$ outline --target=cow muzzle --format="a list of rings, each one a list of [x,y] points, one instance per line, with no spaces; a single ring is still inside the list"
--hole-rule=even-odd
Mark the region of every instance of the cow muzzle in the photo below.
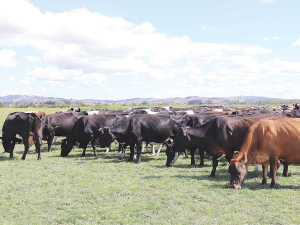
[[[235,184],[231,184],[230,183],[229,188],[237,189],[237,190],[241,189],[241,185]]]

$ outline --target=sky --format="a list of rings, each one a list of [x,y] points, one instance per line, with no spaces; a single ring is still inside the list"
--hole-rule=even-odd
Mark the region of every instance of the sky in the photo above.
[[[260,96],[291,99],[300,98],[299,84],[300,80],[300,3],[296,0],[199,0],[195,1],[157,0],[148,1],[132,0],[84,0],[30,0],[0,0],[0,96],[15,94],[78,99],[117,100],[132,98],[161,98],[194,96],[207,97]]]

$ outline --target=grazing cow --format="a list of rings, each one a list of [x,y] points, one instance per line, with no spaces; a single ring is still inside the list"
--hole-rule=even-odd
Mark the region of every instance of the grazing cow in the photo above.
[[[97,156],[96,145],[96,139],[98,136],[99,128],[106,126],[112,126],[120,123],[126,120],[128,118],[124,116],[114,115],[101,115],[89,116],[85,116],[77,120],[73,128],[67,137],[67,138],[62,141],[61,148],[61,156],[63,157],[68,156],[74,145],[79,141],[79,147],[84,148],[82,156],[85,156],[86,148],[89,142],[91,142],[91,145],[94,151],[94,155]]]
[[[71,131],[77,120],[82,117],[82,113],[78,112],[68,111],[70,112],[60,113],[50,114],[43,117],[42,120],[43,123],[41,123],[42,128],[42,133],[43,140],[47,141],[48,145],[48,151],[51,151],[52,143],[54,136],[52,131],[51,133],[51,128],[49,131],[49,127],[55,128],[55,136],[62,136],[66,137]]]
[[[126,143],[130,145],[130,152],[131,150],[129,161],[132,161],[134,156],[134,145],[136,145],[137,153],[137,163],[140,163],[141,159],[141,155],[142,143],[143,141],[147,142],[164,143],[172,136],[177,132],[179,128],[182,121],[182,118],[175,117],[166,115],[134,115],[130,117],[124,122],[115,126],[112,128],[103,128],[100,133],[99,143],[101,147],[106,147],[110,145],[115,139],[120,143]]]
[[[221,116],[225,114],[216,113],[218,114],[209,113],[208,114],[196,115],[187,115],[182,119],[184,120],[182,124],[181,125],[185,127],[194,127],[205,123],[210,120],[219,116]],[[204,149],[199,147],[198,150],[199,150],[200,160],[200,166],[204,166]],[[190,148],[191,158],[191,165],[195,165],[195,160],[194,158],[195,152],[197,148]],[[169,145],[168,146],[172,145],[172,142],[171,142],[167,144]]]
[[[204,148],[207,153],[213,157],[213,168],[211,172],[210,177],[214,177],[216,169],[218,162],[221,158],[221,156],[225,156],[228,160],[232,159],[233,155],[235,151],[239,151],[241,146],[250,126],[259,120],[265,118],[272,117],[270,116],[274,114],[266,114],[262,115],[238,116],[224,116],[215,118],[199,126],[188,128],[182,127],[176,135],[175,134],[173,145],[167,145],[167,161],[166,166],[172,166],[178,157],[178,152],[184,149],[189,148]]]
[[[229,168],[230,177],[230,186],[236,189],[240,189],[245,179],[249,165],[252,163],[257,163],[263,165],[263,177],[262,184],[267,184],[267,172],[268,164],[270,164],[271,176],[272,181],[270,187],[274,189],[276,184],[275,182],[278,160],[283,160],[285,163],[300,164],[300,151],[299,147],[300,141],[300,118],[269,118],[259,121],[251,126],[248,132],[237,158],[231,160]]]
[[[3,134],[2,139],[2,143],[5,150],[5,152],[9,152],[10,154],[10,158],[12,158],[13,157],[14,147],[17,140],[16,135],[17,135],[21,136],[24,144],[25,150],[21,160],[25,160],[26,155],[30,146],[34,144],[34,140],[36,139],[36,125],[37,121],[40,121],[40,118],[34,113],[30,113],[16,112],[8,115],[4,123],[2,130]],[[37,146],[38,159],[41,159],[40,150],[39,146],[38,148]]]

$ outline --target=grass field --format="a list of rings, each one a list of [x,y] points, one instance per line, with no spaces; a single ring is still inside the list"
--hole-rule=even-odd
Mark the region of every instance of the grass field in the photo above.
[[[142,163],[127,162],[129,154],[129,149],[124,160],[120,160],[116,153],[117,146],[113,144],[111,153],[105,153],[104,149],[98,149],[98,158],[94,157],[90,147],[87,151],[86,157],[80,157],[82,150],[78,148],[74,149],[67,158],[60,158],[60,141],[54,145],[52,152],[47,153],[45,142],[42,149],[42,160],[38,160],[33,147],[31,147],[25,161],[20,160],[24,150],[23,145],[16,144],[14,159],[9,159],[9,153],[3,153],[2,142],[0,147],[0,224],[145,224],[299,224],[300,214],[300,180],[300,170],[298,166],[290,166],[289,171],[290,176],[286,178],[281,176],[282,168],[277,176],[277,188],[269,190],[270,178],[267,186],[261,186],[262,172],[252,172],[255,166],[251,166],[244,184],[241,190],[237,191],[228,188],[229,181],[228,166],[227,161],[220,161],[215,178],[209,178],[211,167],[211,160],[206,156],[204,167],[190,166],[190,160],[180,156],[174,166],[170,168],[165,167],[166,157],[163,152],[158,158],[150,155],[150,149],[142,154]],[[9,112],[18,111],[14,109],[0,109],[0,127]],[[57,111],[57,109],[44,109],[49,113]],[[195,162],[199,164],[199,155]]]

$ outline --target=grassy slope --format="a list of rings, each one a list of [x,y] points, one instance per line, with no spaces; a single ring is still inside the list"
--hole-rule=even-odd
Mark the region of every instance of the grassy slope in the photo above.
[[[286,224],[299,223],[300,216],[299,191],[300,183],[298,179],[300,170],[297,166],[290,166],[290,177],[286,178],[277,175],[277,187],[274,191],[265,186],[260,186],[262,176],[261,172],[252,172],[254,167],[251,167],[242,190],[236,191],[227,188],[229,182],[228,165],[225,161],[220,162],[217,172],[216,178],[208,178],[211,168],[211,163],[208,157],[203,168],[189,166],[190,160],[181,156],[173,168],[165,168],[166,157],[164,153],[157,158],[150,155],[150,151],[142,153],[142,164],[127,163],[128,152],[123,162],[116,154],[116,146],[112,145],[112,152],[106,154],[103,149],[98,149],[99,155],[96,159],[89,148],[85,158],[80,157],[82,150],[75,148],[66,159],[60,157],[60,142],[54,146],[52,153],[46,152],[46,145],[43,146],[41,162],[36,160],[37,156],[32,147],[25,161],[20,160],[24,150],[23,145],[16,145],[15,152],[15,158],[11,160],[7,153],[0,153],[0,224],[53,224],[58,223],[69,224],[91,224],[95,223],[112,224],[120,223],[127,224],[140,224],[144,223],[153,224],[224,224],[228,223],[251,224],[256,223]],[[2,122],[4,113],[0,110],[0,118]]]

